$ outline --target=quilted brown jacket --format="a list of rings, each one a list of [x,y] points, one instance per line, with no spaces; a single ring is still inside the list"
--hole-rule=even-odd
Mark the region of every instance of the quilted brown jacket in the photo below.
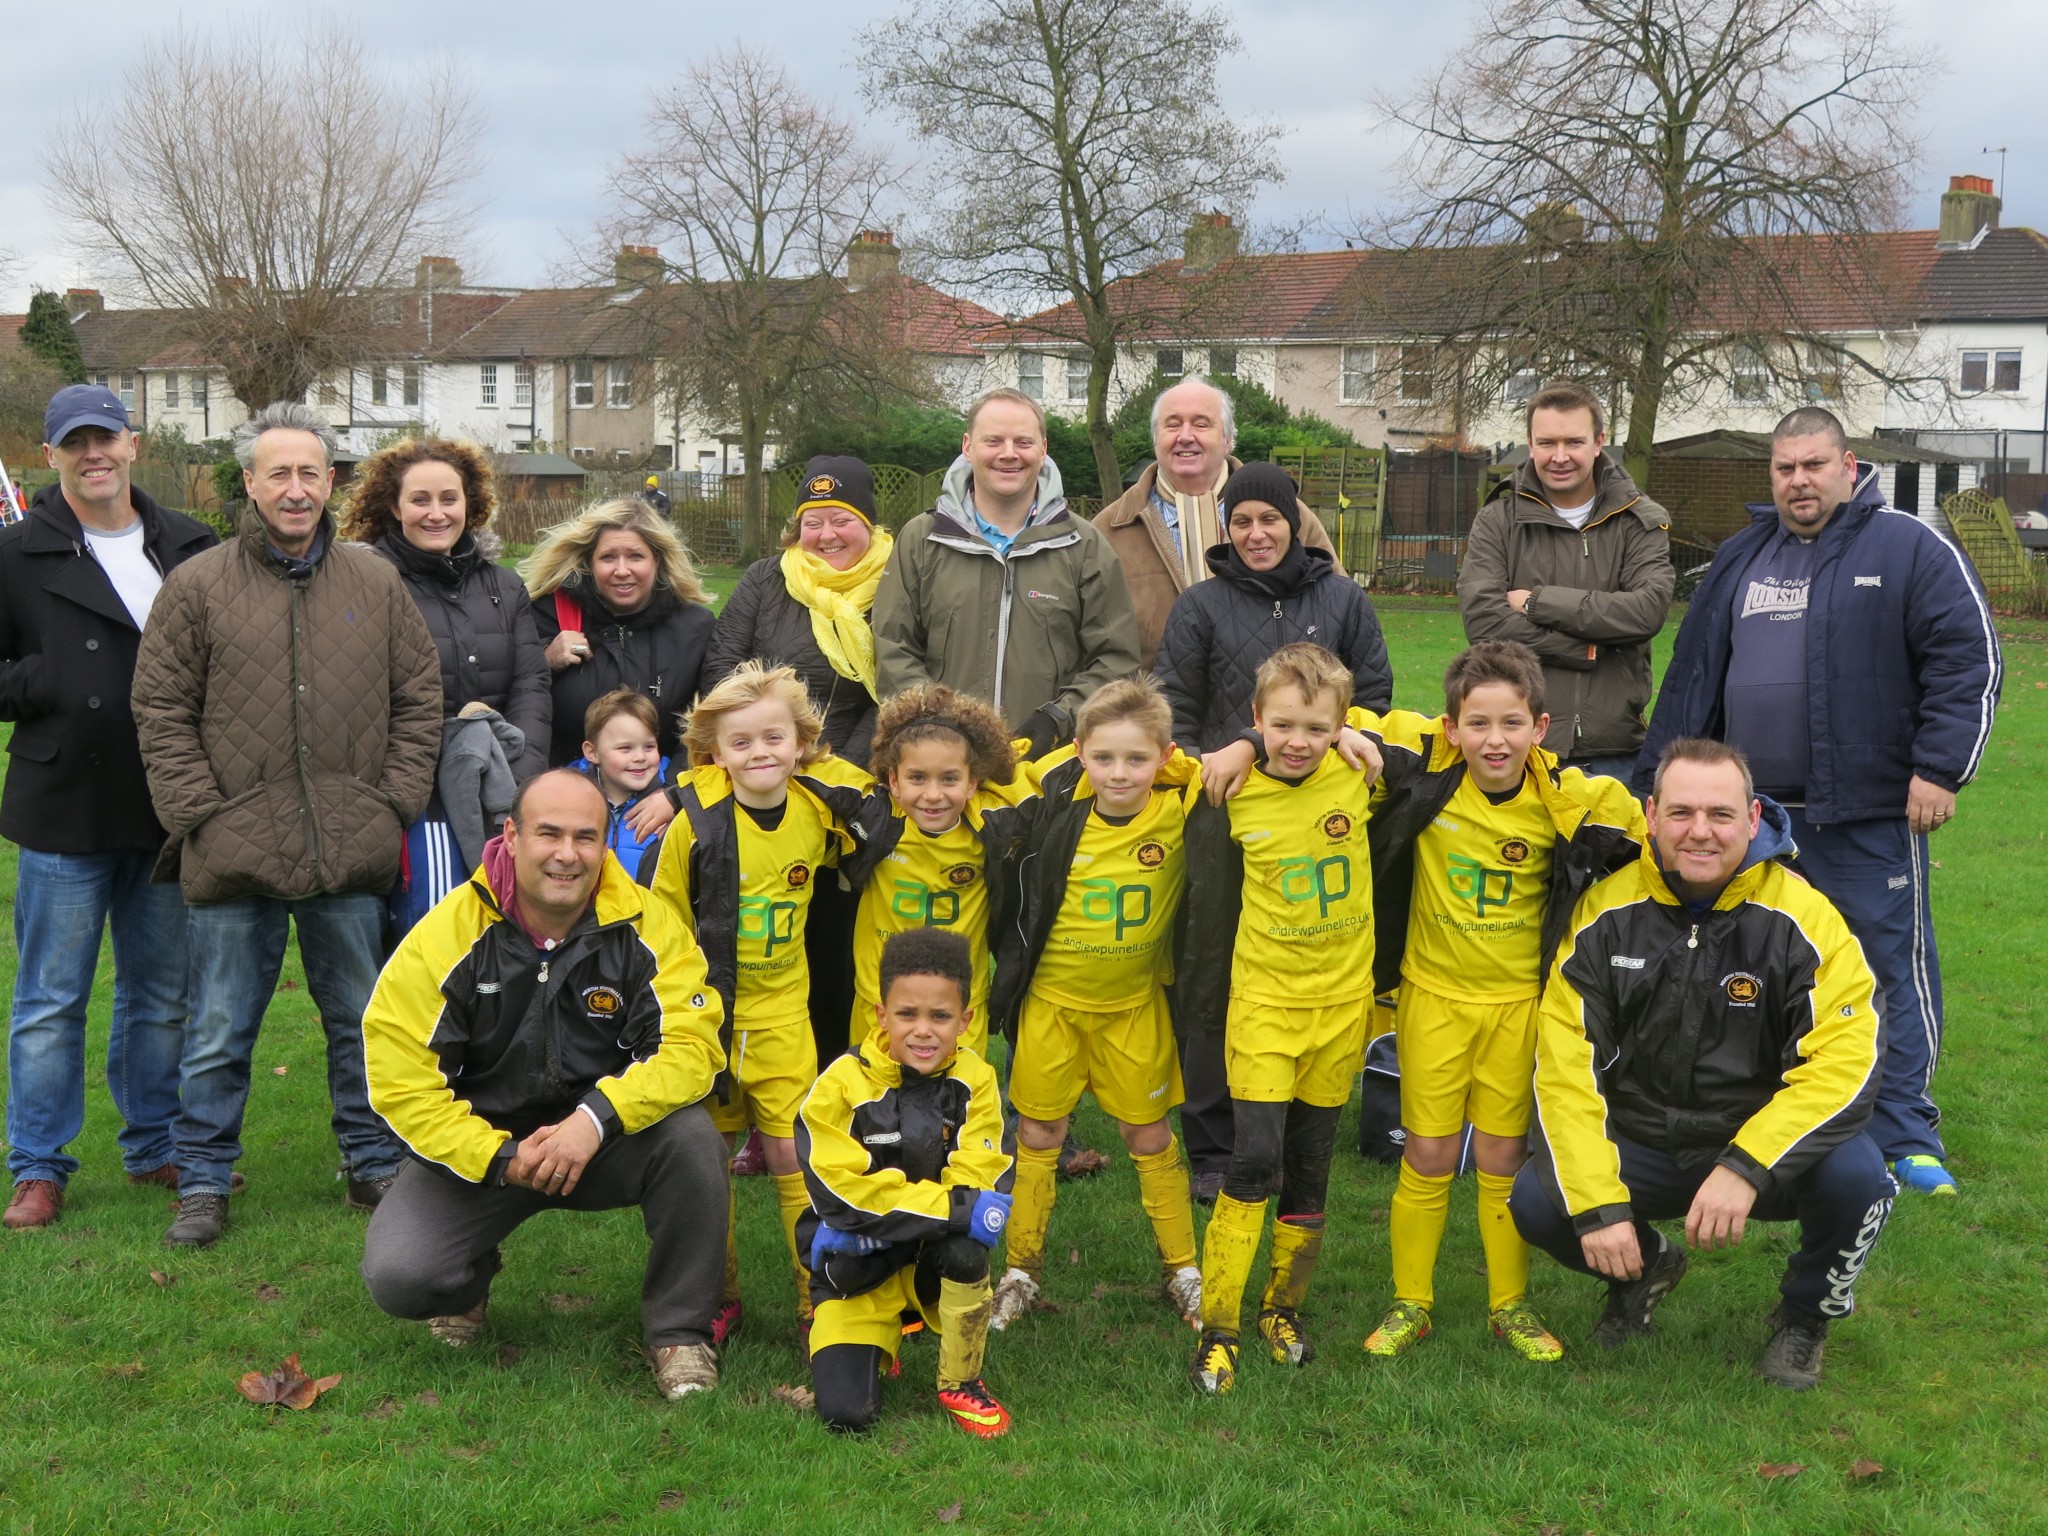
[[[353,891],[388,892],[398,872],[402,831],[428,804],[441,738],[442,699],[438,655],[417,606],[390,564],[367,547],[340,542],[323,522],[324,555],[297,580],[270,547],[264,523],[247,513],[237,539],[181,564],[166,580],[139,648],[132,698],[152,800],[168,836],[155,876],[180,877],[186,901],[203,905],[251,896],[291,899]]]

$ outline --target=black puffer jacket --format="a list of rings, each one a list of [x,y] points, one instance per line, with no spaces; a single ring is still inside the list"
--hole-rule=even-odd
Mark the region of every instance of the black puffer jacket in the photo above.
[[[865,687],[837,673],[815,642],[810,610],[789,593],[778,555],[763,558],[750,566],[718,615],[704,669],[703,687],[713,687],[748,659],[792,667],[804,683],[812,701],[824,719],[824,739],[836,754],[864,768],[869,762],[877,702]]]
[[[563,766],[582,756],[583,724],[588,706],[604,694],[625,687],[651,698],[660,715],[659,749],[673,761],[682,761],[680,717],[691,708],[699,689],[715,619],[709,607],[680,601],[671,590],[659,587],[645,608],[623,617],[609,610],[590,582],[567,588],[583,610],[583,630],[592,646],[591,658],[553,674],[553,718],[548,765]],[[553,593],[535,598],[532,605],[539,640],[544,649],[562,629]]]
[[[466,534],[450,554],[434,554],[416,548],[395,532],[387,532],[373,547],[395,566],[424,618],[440,660],[444,711],[452,715],[474,700],[488,704],[525,735],[525,749],[511,765],[515,778],[521,780],[547,767],[554,690],[525,589],[514,573],[486,558],[472,535]]]
[[[1213,578],[1184,590],[1170,612],[1155,666],[1162,690],[1173,709],[1176,745],[1194,755],[1226,746],[1251,724],[1255,673],[1266,658],[1285,645],[1306,640],[1330,650],[1353,671],[1352,703],[1378,713],[1392,706],[1393,679],[1381,626],[1364,590],[1336,569],[1327,552],[1306,546],[1303,575],[1292,593],[1278,599],[1248,584],[1230,558],[1229,544],[1214,546],[1206,556]]]

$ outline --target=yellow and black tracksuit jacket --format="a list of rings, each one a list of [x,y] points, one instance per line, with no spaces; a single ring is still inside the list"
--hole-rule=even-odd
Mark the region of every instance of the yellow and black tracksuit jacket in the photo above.
[[[1446,739],[1443,718],[1398,709],[1379,716],[1353,709],[1348,723],[1375,738],[1385,766],[1376,786],[1369,828],[1377,925],[1374,986],[1384,993],[1399,984],[1412,904],[1417,839],[1451,799],[1468,773],[1462,754]],[[1528,764],[1556,830],[1541,932],[1542,971],[1546,976],[1580,899],[1598,881],[1635,863],[1648,843],[1642,809],[1622,782],[1558,767],[1555,756],[1535,745]]]
[[[903,1066],[888,1056],[885,1035],[878,1029],[861,1047],[838,1057],[823,1071],[807,1095],[795,1128],[796,1151],[813,1207],[798,1220],[798,1252],[808,1254],[820,1222],[892,1245],[871,1254],[835,1257],[830,1284],[821,1272],[813,1277],[813,1299],[855,1295],[875,1287],[917,1256],[917,1246],[928,1239],[967,1232],[976,1195],[982,1191],[1009,1192],[1014,1175],[1014,1133],[1005,1127],[996,1072],[983,1058],[962,1047],[944,1067],[928,1076]]]
[[[499,1184],[520,1138],[587,1105],[610,1136],[637,1132],[705,1096],[725,1061],[718,1039],[719,1003],[707,985],[704,958],[682,922],[633,883],[607,853],[592,908],[560,943],[543,952],[503,911],[482,870],[433,908],[404,938],[379,978],[362,1018],[369,1101],[413,1155],[431,1167],[473,1183]]]
[[[1745,866],[1709,907],[1696,908],[1678,899],[1648,849],[1636,863],[1595,886],[1580,903],[1548,982],[1540,1012],[1535,1086],[1538,1119],[1551,1153],[1552,1191],[1583,1232],[1629,1218],[1628,1193],[1620,1178],[1616,1136],[1666,1152],[1682,1163],[1717,1161],[1767,1193],[1776,1181],[1794,1178],[1865,1126],[1876,1096],[1882,1058],[1882,1023],[1875,982],[1860,946],[1835,908],[1820,893],[1770,858],[1791,848],[1784,811],[1766,799],[1764,823]]]
[[[1092,788],[1079,757],[1069,757],[1043,773],[1038,797],[1019,806],[1017,814],[1004,824],[998,880],[1005,917],[991,938],[996,974],[991,991],[991,1037],[999,1029],[1014,1045],[1017,1022],[1040,957],[1044,954],[1062,910],[1075,857],[1095,804]],[[1168,796],[1178,803],[1183,820],[1201,800],[1200,761],[1175,751],[1162,766],[1154,784],[1154,796]],[[1177,909],[1165,920],[1177,923]]]

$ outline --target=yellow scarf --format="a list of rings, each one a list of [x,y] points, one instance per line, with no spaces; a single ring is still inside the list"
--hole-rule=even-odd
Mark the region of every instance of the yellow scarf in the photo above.
[[[868,615],[894,543],[889,532],[876,528],[866,553],[844,572],[793,544],[781,555],[781,571],[789,594],[810,611],[814,640],[834,671],[862,685],[872,697],[876,684],[874,637]]]

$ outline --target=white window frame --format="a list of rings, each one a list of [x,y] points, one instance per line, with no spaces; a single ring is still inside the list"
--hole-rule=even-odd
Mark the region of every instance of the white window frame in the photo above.
[[[1370,345],[1348,345],[1340,347],[1338,390],[1339,404],[1370,404],[1373,398],[1374,372],[1376,361],[1376,349]]]
[[[534,366],[524,361],[513,364],[513,403],[515,407],[531,407],[534,402]]]
[[[1155,368],[1164,378],[1177,379],[1187,374],[1185,349],[1180,347],[1162,347],[1155,350]]]
[[[1030,351],[1019,351],[1017,361],[1017,387],[1019,392],[1034,400],[1042,401],[1044,396],[1044,354]]]
[[[1401,346],[1399,392],[1402,403],[1412,405],[1433,403],[1435,399],[1435,378],[1431,348],[1425,343],[1408,343]],[[1420,381],[1420,392],[1410,386]]]
[[[606,391],[606,404],[608,409],[629,409],[633,404],[632,373],[631,364],[615,360],[608,363],[606,367],[607,386]]]
[[[478,403],[480,408],[496,408],[498,404],[498,364],[486,362],[479,365],[479,392]]]
[[[421,365],[416,363],[401,364],[401,387],[403,404],[408,407],[417,407],[421,405],[423,396],[423,371]]]
[[[1502,397],[1505,404],[1522,408],[1542,389],[1543,379],[1541,370],[1533,367],[1521,367],[1511,371],[1504,383]]]
[[[593,408],[595,404],[596,392],[594,363],[587,359],[581,359],[570,362],[571,390],[571,409]]]
[[[180,376],[175,370],[165,373],[163,390],[164,408],[168,411],[181,410]]]
[[[2016,394],[2021,390],[2024,354],[2021,350],[2003,349],[1992,352],[1989,380],[1991,393]],[[2011,371],[2011,383],[2004,382],[2008,363]]]
[[[370,404],[378,406],[390,404],[390,377],[389,370],[385,365],[375,364],[369,370],[369,384]]]
[[[206,374],[194,372],[188,375],[187,384],[187,396],[189,408],[196,411],[204,411],[208,402],[208,380]]]
[[[1806,350],[1806,363],[1803,393],[1806,400],[1813,403],[1836,404],[1843,400],[1845,388],[1842,363],[1839,355],[1829,352],[1817,345],[1809,345]]]
[[[1731,399],[1737,403],[1753,404],[1769,401],[1771,384],[1768,360],[1760,350],[1752,346],[1739,344],[1732,348],[1730,354],[1730,381]]]
[[[1067,404],[1085,404],[1088,395],[1090,360],[1083,356],[1070,355],[1065,360],[1065,396]]]
[[[1210,347],[1208,355],[1208,372],[1211,377],[1238,377],[1241,358],[1240,348],[1232,347]]]

